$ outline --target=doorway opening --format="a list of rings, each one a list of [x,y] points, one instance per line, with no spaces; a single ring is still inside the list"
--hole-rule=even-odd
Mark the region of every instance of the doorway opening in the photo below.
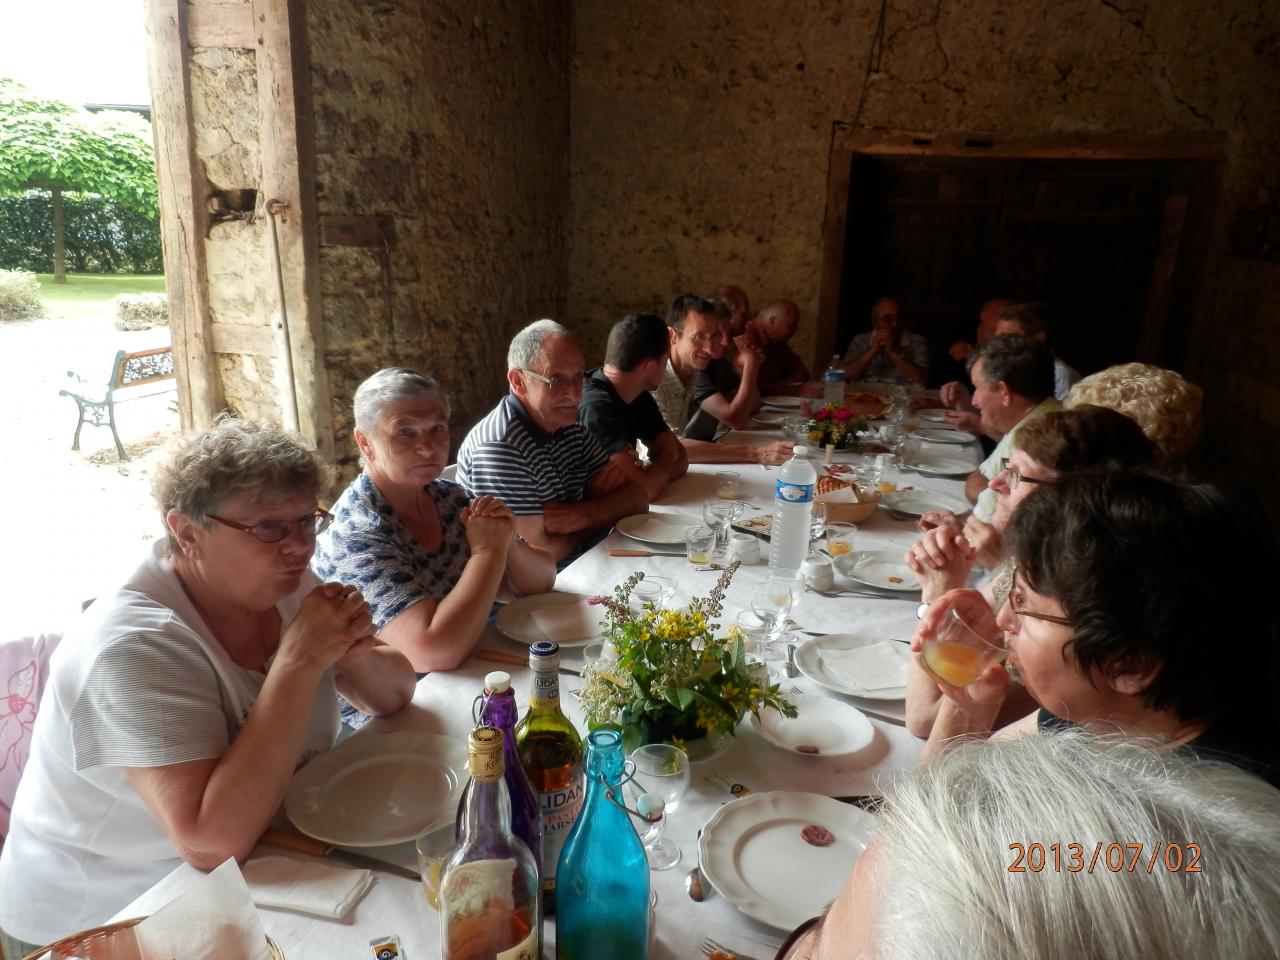
[[[1117,141],[1112,137],[1029,138],[999,142],[990,137],[962,134],[946,137],[837,131],[831,159],[820,328],[830,337],[817,356],[843,350],[854,335],[870,327],[870,306],[881,295],[899,298],[906,324],[929,339],[931,385],[955,378],[964,371],[947,353],[955,340],[973,341],[979,305],[993,297],[1045,302],[1052,322],[1055,351],[1084,374],[1134,358],[1180,369],[1185,363],[1193,309],[1199,284],[1221,143],[1212,138]]]

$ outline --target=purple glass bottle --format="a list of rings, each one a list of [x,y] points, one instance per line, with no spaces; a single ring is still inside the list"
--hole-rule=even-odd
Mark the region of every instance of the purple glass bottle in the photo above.
[[[510,676],[506,671],[495,671],[486,675],[484,692],[481,699],[479,722],[499,729],[503,732],[504,779],[507,785],[510,802],[512,832],[528,846],[536,862],[541,866],[543,829],[538,798],[519,759],[514,729],[519,715]],[[458,827],[460,836],[463,807],[465,802],[465,791],[458,812]]]

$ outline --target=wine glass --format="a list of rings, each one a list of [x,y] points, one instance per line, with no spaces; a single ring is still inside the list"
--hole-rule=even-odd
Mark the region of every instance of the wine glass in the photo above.
[[[740,516],[745,505],[739,501],[728,501],[715,498],[704,500],[703,515],[705,523],[714,530],[716,535],[715,553],[722,557],[727,553],[729,532],[732,522]]]
[[[826,531],[828,518],[828,509],[826,503],[815,499],[811,505],[811,521],[810,542],[821,539]]]
[[[633,612],[640,614],[650,607],[657,610],[663,609],[676,592],[676,583],[674,578],[646,574],[644,578],[636,583],[632,590],[631,597]]]
[[[690,783],[691,773],[688,756],[683,750],[668,744],[649,744],[637,748],[630,756],[635,768],[632,786],[637,797],[643,792],[661,797],[665,805],[661,819],[647,825],[642,837],[651,868],[655,870],[665,870],[674,866],[681,860],[681,851],[678,845],[663,835],[666,818],[676,810]]]
[[[777,571],[769,579],[754,586],[752,594],[752,609],[765,623],[765,656],[767,660],[781,659],[781,654],[776,648],[775,644],[785,630],[788,616],[804,586],[804,581],[798,571]]]

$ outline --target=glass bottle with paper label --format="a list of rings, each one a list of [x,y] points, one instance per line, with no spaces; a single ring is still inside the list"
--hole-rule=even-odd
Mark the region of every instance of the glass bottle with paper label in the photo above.
[[[561,710],[559,700],[559,646],[551,641],[539,641],[531,645],[529,660],[533,676],[529,710],[516,727],[517,746],[521,762],[539,798],[543,831],[541,869],[544,911],[549,915],[555,911],[555,873],[562,846],[580,811],[583,799],[582,742],[580,735]]]
[[[463,819],[463,834],[458,848],[444,868],[440,893],[441,960],[539,960],[541,927],[540,888],[536,864],[527,846],[511,832],[509,798],[503,776],[503,733],[494,727],[484,726],[473,729],[468,742],[468,769],[471,776]]]

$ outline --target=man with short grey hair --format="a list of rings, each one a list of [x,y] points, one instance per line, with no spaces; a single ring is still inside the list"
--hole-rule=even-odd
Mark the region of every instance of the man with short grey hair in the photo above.
[[[574,555],[597,534],[622,517],[647,510],[647,493],[614,464],[592,434],[577,421],[584,380],[584,356],[567,329],[555,321],[543,319],[529,325],[514,336],[508,352],[508,394],[467,436],[458,451],[458,479],[470,496],[487,495],[501,497],[516,515],[517,534],[553,553],[559,563]]]

